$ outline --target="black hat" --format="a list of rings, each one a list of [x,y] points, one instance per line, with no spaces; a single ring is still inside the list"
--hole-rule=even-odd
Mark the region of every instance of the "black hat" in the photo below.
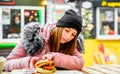
[[[77,14],[75,11],[71,10],[67,10],[63,16],[62,15],[61,19],[59,19],[56,26],[59,27],[64,27],[73,28],[77,30],[78,34],[81,32],[82,28],[82,17],[78,15]]]

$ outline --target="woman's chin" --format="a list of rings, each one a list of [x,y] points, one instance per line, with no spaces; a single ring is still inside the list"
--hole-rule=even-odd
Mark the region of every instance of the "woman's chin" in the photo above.
[[[61,41],[61,44],[63,44],[67,42]]]

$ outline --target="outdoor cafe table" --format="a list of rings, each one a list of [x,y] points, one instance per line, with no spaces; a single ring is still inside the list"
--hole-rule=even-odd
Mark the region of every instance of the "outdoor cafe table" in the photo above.
[[[89,66],[83,67],[82,71],[74,70],[58,70],[54,73],[52,74],[120,74],[120,65],[116,64],[112,64],[114,65],[99,65]],[[21,71],[23,70],[14,70],[14,72],[4,72],[1,74],[22,74]]]
[[[120,74],[120,65],[116,64],[111,64],[113,65],[98,65],[86,67],[84,67],[82,71],[83,71],[83,74]]]

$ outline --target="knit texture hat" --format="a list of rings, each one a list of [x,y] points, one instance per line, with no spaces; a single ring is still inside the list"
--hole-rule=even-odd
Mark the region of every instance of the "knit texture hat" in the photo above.
[[[59,27],[64,27],[73,28],[77,30],[78,34],[81,32],[82,28],[82,17],[78,15],[77,14],[75,11],[71,10],[67,10],[63,16],[62,15],[61,19],[59,19],[56,26]]]

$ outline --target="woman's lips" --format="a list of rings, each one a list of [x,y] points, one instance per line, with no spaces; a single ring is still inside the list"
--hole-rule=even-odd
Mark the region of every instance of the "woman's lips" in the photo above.
[[[67,42],[67,40],[63,38],[62,37],[62,42]]]

